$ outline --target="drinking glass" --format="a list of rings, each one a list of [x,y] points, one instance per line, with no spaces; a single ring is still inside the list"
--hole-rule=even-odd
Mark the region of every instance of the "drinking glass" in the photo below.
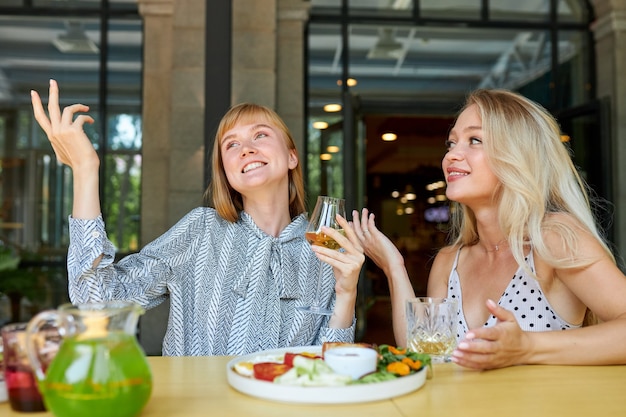
[[[26,333],[27,323],[14,323],[3,326],[1,330],[4,355],[4,374],[7,392],[11,408],[16,411],[26,412],[45,411],[46,407],[40,391],[32,368],[28,360],[26,349]],[[46,367],[50,363],[57,351],[60,341],[57,332],[45,334],[35,342],[43,347],[41,359]]]
[[[406,305],[407,333],[407,344],[408,349],[416,352],[429,354],[433,363],[449,362],[452,353],[456,346],[457,322],[457,301],[449,298],[420,297],[407,300]]]
[[[305,233],[305,237],[311,245],[323,246],[332,249],[336,250],[340,249],[340,245],[333,239],[322,232],[321,230],[323,226],[334,228],[343,233],[342,227],[336,222],[336,215],[338,214],[344,218],[346,217],[345,208],[345,200],[340,198],[325,196],[318,196],[317,201]],[[333,311],[321,305],[320,294],[323,271],[322,261],[320,261],[320,265],[316,287],[316,291],[313,303],[309,306],[304,306],[298,307],[299,310],[316,314],[331,315]]]

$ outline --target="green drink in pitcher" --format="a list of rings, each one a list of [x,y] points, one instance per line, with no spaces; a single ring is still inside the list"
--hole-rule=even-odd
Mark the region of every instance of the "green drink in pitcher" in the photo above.
[[[69,305],[61,306],[58,311],[48,311],[40,313],[28,324],[27,350],[38,380],[40,390],[47,408],[57,417],[134,417],[139,414],[148,401],[152,391],[152,374],[144,353],[137,341],[135,331],[138,317],[144,310],[138,305],[122,302],[105,302],[73,306]],[[48,367],[44,369],[40,357],[43,350],[36,345],[40,337],[44,326],[48,327],[52,324],[63,335],[61,344]]]
[[[139,351],[134,336],[123,334],[111,335],[104,339],[90,339],[82,341],[71,338],[64,340],[55,359],[47,371],[45,380],[39,384],[47,406],[56,416],[70,417],[77,416],[104,417],[108,416],[131,417],[137,415],[150,397],[152,385],[151,375],[145,356]]]

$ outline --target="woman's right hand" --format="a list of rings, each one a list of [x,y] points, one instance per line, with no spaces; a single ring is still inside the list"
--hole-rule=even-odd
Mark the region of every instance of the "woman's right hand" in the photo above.
[[[59,89],[56,81],[50,80],[48,108],[48,115],[44,109],[39,94],[31,90],[31,98],[35,118],[46,134],[53,148],[58,160],[72,169],[73,177],[74,196],[72,216],[78,219],[94,219],[101,214],[99,194],[99,171],[100,163],[98,155],[83,128],[85,123],[93,124],[94,120],[91,116],[84,114],[78,114],[89,110],[88,106],[80,104],[75,104],[65,107],[62,112],[59,105]]]
[[[89,110],[88,106],[80,104],[75,104],[65,107],[61,113],[59,102],[59,88],[55,80],[50,80],[48,107],[48,115],[44,110],[40,96],[36,91],[31,90],[31,99],[35,118],[46,134],[54,150],[58,160],[75,170],[83,169],[99,169],[99,158],[92,144],[83,129],[85,123],[94,123],[94,119],[90,115],[80,114]]]

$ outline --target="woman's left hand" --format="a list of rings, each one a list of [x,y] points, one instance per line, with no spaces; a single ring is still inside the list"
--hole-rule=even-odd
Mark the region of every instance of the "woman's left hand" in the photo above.
[[[532,348],[531,341],[526,332],[522,331],[513,313],[499,306],[492,300],[488,300],[486,304],[488,309],[499,320],[494,327],[484,327],[470,330],[458,345],[452,356],[452,361],[462,366],[474,369],[495,369],[524,363]]]

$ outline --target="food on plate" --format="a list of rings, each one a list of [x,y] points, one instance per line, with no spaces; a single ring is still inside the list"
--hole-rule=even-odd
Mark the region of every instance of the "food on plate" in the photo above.
[[[296,356],[302,356],[307,357],[313,359],[322,358],[321,356],[315,353],[304,352],[296,353],[286,352],[284,358],[284,363],[290,366],[290,367],[293,366],[293,361]]]
[[[253,364],[253,375],[255,379],[263,380],[272,382],[277,377],[284,374],[293,367],[289,365],[284,363],[264,362]]]
[[[234,366],[234,370],[240,375],[248,377],[253,377],[254,375],[254,371],[253,369],[254,363],[246,361],[240,361],[242,362],[235,363]]]
[[[243,361],[234,364],[233,369],[238,375],[278,384],[304,386],[330,386],[374,383],[399,378],[413,374],[425,367],[431,367],[431,360],[428,354],[413,352],[403,348],[387,345],[376,346],[369,344],[337,344],[333,343],[322,347],[323,354],[330,349],[341,347],[346,348],[350,347],[367,348],[375,350],[377,354],[376,369],[356,379],[349,374],[341,374],[334,371],[324,359],[324,357],[312,352],[288,352],[282,355],[259,355],[249,361]]]

